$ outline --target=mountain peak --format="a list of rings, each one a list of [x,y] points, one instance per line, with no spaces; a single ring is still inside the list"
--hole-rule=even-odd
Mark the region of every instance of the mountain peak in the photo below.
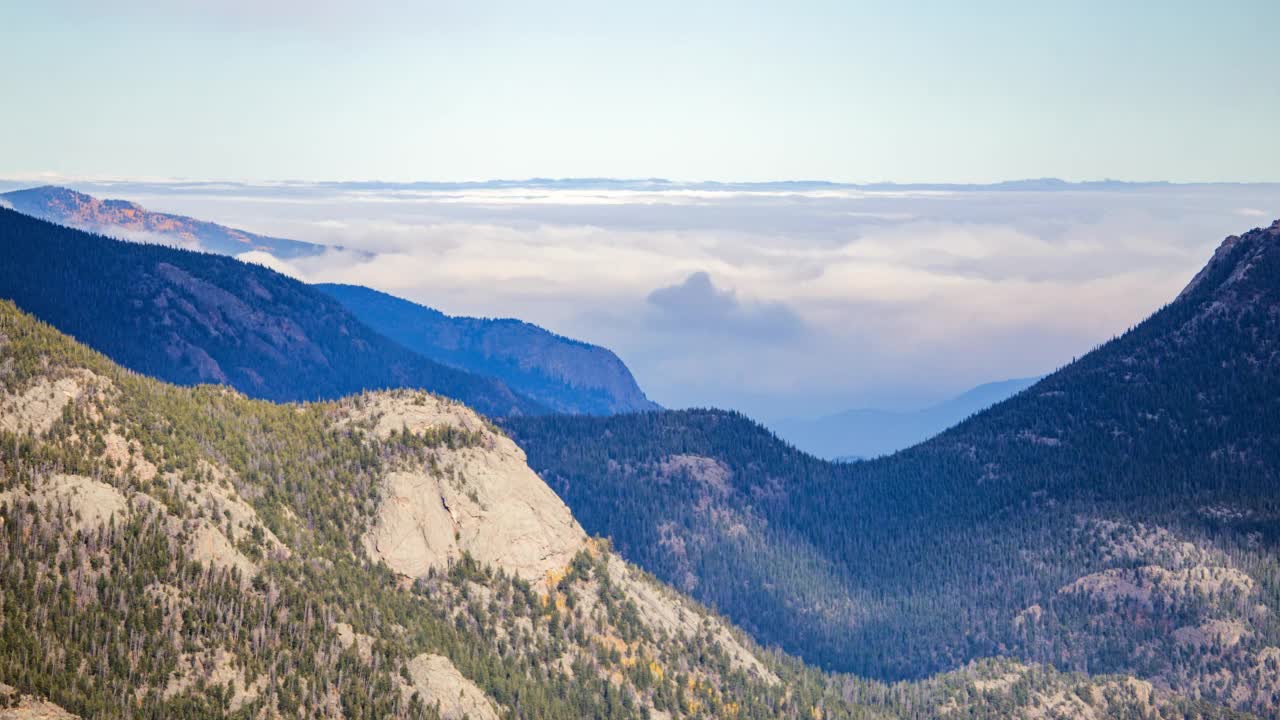
[[[1241,235],[1230,235],[1224,239],[1208,262],[1193,278],[1177,297],[1175,302],[1191,297],[1202,289],[1214,292],[1219,292],[1244,280],[1251,275],[1252,270],[1264,257],[1280,251],[1280,218],[1266,228],[1256,228]]]
[[[251,250],[261,250],[283,259],[319,254],[325,249],[321,246],[299,241],[265,236],[184,216],[152,211],[132,201],[121,199],[101,199],[66,187],[47,185],[0,194],[0,201],[20,213],[77,229],[131,239],[158,240],[183,247],[233,256]]]
[[[14,200],[22,198],[50,203],[67,203],[77,205],[86,205],[98,202],[94,197],[67,187],[54,185],[46,185],[18,190],[5,193],[4,197]]]

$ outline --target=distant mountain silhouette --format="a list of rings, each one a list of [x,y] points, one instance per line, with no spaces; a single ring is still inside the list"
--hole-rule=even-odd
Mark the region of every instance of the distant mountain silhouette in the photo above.
[[[419,387],[462,401],[489,415],[545,412],[543,405],[513,391],[500,381],[464,372],[426,359],[368,328],[332,298],[310,286],[263,267],[224,256],[111,239],[58,225],[7,209],[0,209],[0,295],[128,368],[177,384],[218,383],[230,385],[251,396],[279,401],[331,398],[365,390],[398,387]]]
[[[923,441],[972,415],[1025,389],[1035,383],[1040,378],[1018,378],[983,384],[939,404],[915,411],[895,411],[876,409],[857,409],[812,419],[787,419],[768,423],[769,427],[782,438],[804,451],[823,458],[835,460],[866,459],[888,454]]]
[[[146,240],[223,254],[234,255],[253,250],[261,250],[283,259],[318,254],[324,251],[325,246],[292,240],[265,236],[183,216],[150,211],[133,202],[113,199],[102,200],[64,187],[43,186],[0,194],[0,206],[6,205],[19,212],[70,227],[129,240]]]
[[[568,413],[605,414],[659,409],[641,391],[627,367],[608,349],[566,338],[520,320],[457,317],[384,293],[354,285],[323,284],[314,286],[336,299],[364,323],[404,346],[431,359],[449,366],[500,379],[513,389],[556,411]]]

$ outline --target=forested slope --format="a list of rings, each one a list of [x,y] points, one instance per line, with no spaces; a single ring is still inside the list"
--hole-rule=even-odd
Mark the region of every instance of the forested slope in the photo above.
[[[555,411],[566,413],[601,414],[658,409],[644,394],[623,362],[608,349],[563,337],[532,324],[513,319],[457,317],[390,295],[360,286],[332,284],[314,286],[339,301],[362,322],[413,351],[438,362],[475,373],[498,378],[514,389]]]
[[[0,717],[67,717],[61,709],[90,718],[563,718],[975,718],[1050,717],[1149,718],[1219,717],[1223,714],[1127,677],[1082,677],[1007,661],[987,661],[920,683],[894,685],[827,675],[756,647],[717,617],[625,564],[603,542],[588,539],[551,495],[523,509],[506,504],[507,497],[535,498],[541,485],[513,444],[473,411],[442,398],[414,391],[371,393],[320,404],[274,405],[219,387],[180,388],[137,376],[0,301]],[[513,534],[552,544],[554,553],[526,555]],[[419,523],[428,507],[443,525]],[[412,542],[423,542],[416,554],[398,552]]]
[[[512,419],[505,425],[529,454],[531,464],[566,501],[589,531],[612,537],[624,555],[722,611],[758,637],[826,666],[887,678],[919,677],[988,655],[1007,654],[1089,672],[1130,672],[1221,704],[1274,714],[1280,704],[1280,400],[1280,223],[1226,240],[1206,267],[1178,298],[1138,326],[1019,394],[923,444],[877,461],[829,464],[800,453],[743,416],[711,409],[608,417]]]
[[[274,400],[328,399],[367,389],[418,387],[456,398],[489,415],[544,412],[542,405],[512,391],[501,381],[464,372],[424,358],[368,328],[331,298],[309,286],[268,269],[227,257],[112,239],[60,226],[0,208],[0,295],[131,369],[178,384],[217,383],[230,385],[252,396]]]

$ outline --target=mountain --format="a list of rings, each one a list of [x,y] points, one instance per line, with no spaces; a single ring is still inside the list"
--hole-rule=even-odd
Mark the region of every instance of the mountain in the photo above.
[[[598,415],[659,409],[656,404],[647,399],[622,361],[609,350],[557,335],[537,326],[514,319],[486,319],[451,316],[406,300],[360,286],[325,284],[315,286],[343,304],[352,314],[370,327],[406,347],[437,362],[482,375],[498,378],[515,390],[558,412]]]
[[[115,199],[103,200],[66,188],[51,185],[0,193],[0,207],[7,206],[22,213],[78,229],[128,239],[179,245],[186,248],[234,256],[252,250],[262,250],[284,259],[320,254],[325,250],[324,246],[298,241],[264,236],[182,216],[150,211],[133,202]]]
[[[966,418],[1031,386],[1040,378],[1019,378],[980,385],[944,402],[917,411],[901,412],[876,409],[857,409],[812,419],[786,419],[770,423],[769,427],[780,437],[806,452],[823,458],[835,460],[864,459],[888,454],[920,442],[958,423]]]
[[[619,558],[604,541],[588,537],[568,510],[528,467],[519,448],[471,409],[418,391],[374,392],[321,403],[274,405],[219,386],[174,387],[126,370],[4,302],[0,304],[0,717],[323,718],[567,719],[590,718],[801,718],[1224,717],[1204,706],[1130,677],[1087,677],[1004,660],[987,660],[924,682],[893,685],[824,674],[757,646],[718,616],[677,594]]]
[[[540,404],[511,390],[500,381],[456,370],[417,355],[368,328],[327,295],[274,271],[226,257],[154,245],[124,242],[49,223],[10,210],[0,209],[0,295],[131,369],[178,384],[227,383],[251,396],[279,401],[333,398],[367,389],[421,387],[463,401],[489,415],[545,412]]]
[[[517,392],[557,412],[599,414],[658,409],[642,392],[627,368],[610,350],[566,338],[519,320],[453,317],[399,298],[362,287],[347,285],[316,285],[321,290],[336,299],[368,327],[423,356],[456,369],[498,379]],[[233,256],[251,250],[263,250],[283,259],[322,253],[326,247],[298,241],[263,236],[181,216],[152,212],[126,200],[103,200],[65,188],[45,186],[0,194],[0,206],[62,225],[128,240],[138,240]]]
[[[831,464],[802,453],[741,415],[710,409],[597,418],[557,416],[509,420],[504,426],[527,452],[531,466],[562,496],[588,532],[609,536],[624,556],[719,610],[762,642],[778,645],[822,666],[887,679],[914,678],[960,666],[974,658],[999,654],[1078,671],[1131,674],[1178,693],[1276,718],[1280,710],[1280,231],[1280,223],[1226,239],[1183,293],[1144,322],[1021,392],[919,445],[881,459]]]

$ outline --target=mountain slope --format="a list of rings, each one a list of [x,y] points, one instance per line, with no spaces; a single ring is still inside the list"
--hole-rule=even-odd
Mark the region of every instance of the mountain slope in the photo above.
[[[54,186],[44,186],[0,193],[0,207],[7,206],[22,213],[70,227],[132,240],[160,241],[193,249],[222,254],[233,255],[253,250],[263,250],[281,258],[292,258],[323,253],[324,246],[292,240],[264,236],[182,216],[150,211],[131,201],[112,199],[102,200],[70,189]]]
[[[566,509],[524,464],[521,451],[477,414],[449,400],[413,391],[372,393],[316,404],[272,405],[217,386],[175,387],[127,371],[0,301],[0,717],[69,717],[62,708],[85,717],[262,718],[740,718],[1043,717],[1046,712],[1097,717],[1203,718],[1206,709],[1129,678],[1088,678],[1010,662],[986,661],[920,684],[893,686],[819,673],[752,645],[722,620],[628,566],[601,541],[589,540]],[[411,542],[422,552],[396,554]]]
[[[513,389],[558,412],[600,414],[659,409],[639,388],[627,367],[609,350],[556,335],[537,326],[516,320],[455,317],[390,295],[359,286],[326,284],[315,286],[340,302],[362,322],[406,347],[442,364],[500,379]]]
[[[466,373],[425,359],[369,329],[328,296],[304,284],[270,270],[226,257],[109,239],[45,222],[10,210],[0,209],[0,294],[131,369],[180,384],[226,383],[252,396],[276,400],[332,398],[362,390],[395,387],[420,387],[456,398],[490,415],[543,412],[541,405],[515,393],[499,381]]]
[[[788,419],[770,423],[769,427],[782,438],[805,452],[827,459],[873,458],[891,453],[923,441],[972,415],[1025,389],[1035,383],[1039,378],[1019,378],[980,385],[944,402],[920,410],[905,412],[874,409],[856,409],[812,419]]]
[[[611,536],[624,555],[718,608],[757,637],[827,666],[888,678],[918,677],[986,655],[1009,654],[1074,670],[1133,673],[1180,692],[1274,716],[1280,708],[1280,415],[1280,228],[1280,223],[1228,239],[1180,297],[1138,326],[1010,399],[913,448],[870,462],[832,465],[803,454],[740,415],[709,410],[598,418],[515,419],[506,424],[534,467],[567,502],[589,532]]]

